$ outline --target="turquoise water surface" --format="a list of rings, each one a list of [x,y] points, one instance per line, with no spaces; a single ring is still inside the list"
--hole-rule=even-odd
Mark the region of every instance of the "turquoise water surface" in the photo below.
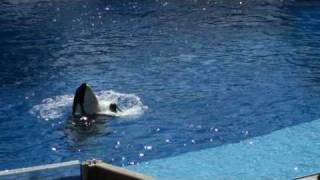
[[[276,131],[268,135],[253,138],[237,143],[225,145],[215,148],[207,149],[195,152],[188,153],[178,156],[157,160],[142,163],[138,165],[128,167],[129,169],[150,175],[159,179],[244,179],[270,179],[291,179],[319,172],[320,166],[318,162],[320,155],[319,149],[320,145],[319,139],[320,137],[320,120],[316,120],[312,122]]]

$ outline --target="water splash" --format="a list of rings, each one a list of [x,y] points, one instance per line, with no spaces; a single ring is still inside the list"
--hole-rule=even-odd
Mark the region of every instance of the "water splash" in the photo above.
[[[141,115],[148,107],[144,105],[141,101],[139,97],[133,94],[126,94],[117,92],[110,90],[106,91],[102,91],[95,93],[99,101],[100,106],[102,113],[107,114],[114,116],[120,117],[137,116]],[[73,95],[62,95],[60,96],[56,96],[51,98],[47,98],[43,100],[40,104],[34,106],[30,111],[30,113],[36,116],[40,119],[49,120],[57,119],[70,114],[71,112],[73,100]],[[109,106],[112,103],[116,103],[120,108],[123,112],[114,113],[109,110]]]
[[[55,119],[59,118],[71,112],[70,110],[72,105],[73,97],[72,95],[64,95],[60,96],[56,96],[51,98],[47,98],[43,100],[42,100],[41,104],[35,105],[30,111],[31,114],[35,115],[40,119],[48,120]]]

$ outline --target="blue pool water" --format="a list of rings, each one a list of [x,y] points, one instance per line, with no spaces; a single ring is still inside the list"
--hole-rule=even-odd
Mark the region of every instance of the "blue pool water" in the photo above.
[[[69,1],[63,0],[2,0],[0,6],[0,169],[14,168],[77,159],[83,160],[97,158],[116,165],[130,165],[207,149],[224,147],[228,145],[271,134],[276,131],[316,120],[320,117],[320,61],[320,2],[312,1],[245,0],[241,1],[228,0],[168,1],[158,0],[154,1],[84,0]],[[81,82],[89,83],[105,104],[116,100],[125,109],[125,113],[85,130],[70,127],[68,120],[71,110],[72,95]]]

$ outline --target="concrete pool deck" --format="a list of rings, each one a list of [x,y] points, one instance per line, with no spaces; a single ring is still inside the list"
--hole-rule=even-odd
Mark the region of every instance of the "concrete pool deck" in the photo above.
[[[291,179],[315,173],[320,171],[320,164],[318,163],[320,159],[320,119],[306,123],[276,131],[270,134],[245,140],[238,143],[224,145],[214,148],[206,149],[195,152],[191,152],[173,157],[146,162],[133,166],[127,167],[131,170],[143,173],[154,177],[158,179],[213,179],[234,179],[235,176],[238,179]]]

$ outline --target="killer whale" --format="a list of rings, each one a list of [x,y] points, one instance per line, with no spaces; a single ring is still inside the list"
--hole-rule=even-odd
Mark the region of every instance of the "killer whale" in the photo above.
[[[105,114],[107,113],[102,112],[100,107],[99,102],[96,96],[92,90],[86,83],[82,83],[77,89],[74,96],[73,104],[72,109],[72,113],[73,117],[92,116],[110,116],[110,114]],[[111,103],[109,106],[109,110],[114,113],[121,112],[121,110],[116,103]]]

